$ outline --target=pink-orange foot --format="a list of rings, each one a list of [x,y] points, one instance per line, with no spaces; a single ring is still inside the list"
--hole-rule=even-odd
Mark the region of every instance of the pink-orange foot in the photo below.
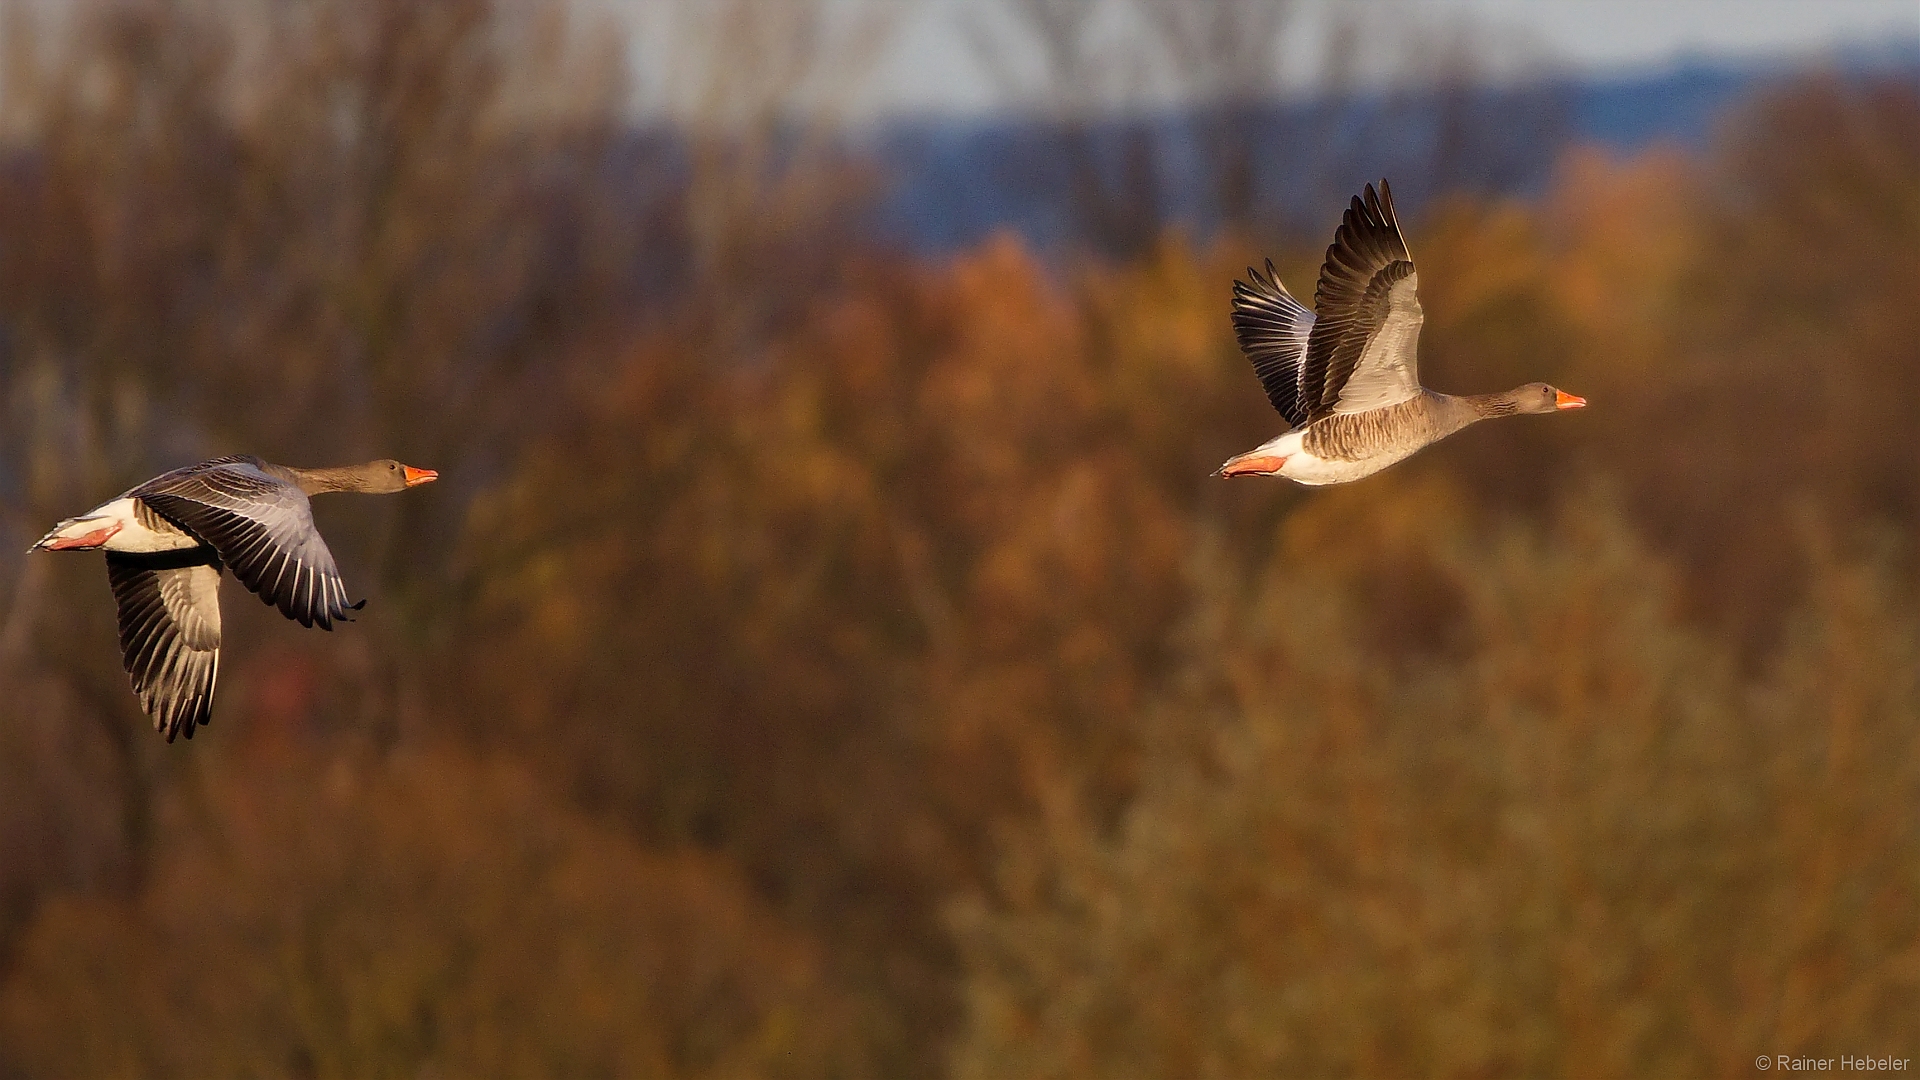
[[[122,529],[121,523],[115,522],[105,527],[76,537],[63,537],[55,539],[45,545],[46,550],[88,549],[101,547]]]
[[[1244,475],[1273,475],[1279,472],[1287,460],[1287,456],[1265,455],[1235,458],[1222,467],[1221,475],[1225,477]]]

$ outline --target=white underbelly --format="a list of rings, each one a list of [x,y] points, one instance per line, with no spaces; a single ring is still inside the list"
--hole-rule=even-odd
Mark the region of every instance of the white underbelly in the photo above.
[[[1372,475],[1412,455],[1419,447],[1414,447],[1405,450],[1373,455],[1361,460],[1322,459],[1302,449],[1288,456],[1279,472],[1280,476],[1306,486],[1321,486],[1355,481]]]
[[[198,539],[169,525],[150,511],[140,514],[133,498],[124,497],[102,505],[77,520],[112,521],[121,527],[103,546],[105,550],[129,552],[156,552],[188,549],[203,546]],[[162,524],[153,529],[141,521],[143,517]]]
[[[1281,467],[1274,473],[1257,470],[1262,475],[1276,475],[1306,486],[1321,486],[1351,482],[1370,476],[1413,455],[1423,447],[1418,444],[1375,452],[1360,460],[1320,458],[1305,448],[1306,429],[1296,429],[1278,436],[1257,448],[1231,460],[1223,469],[1228,469],[1236,462],[1275,457],[1282,459]]]

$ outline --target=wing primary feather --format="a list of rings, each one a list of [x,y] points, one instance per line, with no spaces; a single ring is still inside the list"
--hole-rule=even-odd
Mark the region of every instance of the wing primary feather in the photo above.
[[[1316,321],[1312,329],[1302,367],[1301,397],[1310,424],[1335,411],[1360,412],[1405,400],[1420,392],[1414,355],[1421,315],[1413,287],[1399,284],[1413,278],[1413,264],[1395,218],[1389,185],[1382,179],[1378,190],[1370,183],[1350,202],[1326,254],[1315,290]]]
[[[331,616],[321,598],[322,583],[338,577],[333,558],[313,523],[306,493],[256,459],[237,455],[166,474],[134,490],[156,511],[207,542],[244,585],[287,617],[310,627],[320,620],[330,629]]]
[[[169,743],[183,733],[191,739],[194,728],[209,718],[219,649],[218,588],[219,573],[212,551],[202,549],[199,562],[185,562],[181,551],[152,554],[108,553],[109,582],[116,598],[122,659],[138,702]],[[217,605],[210,613],[204,605]]]
[[[1233,282],[1232,322],[1238,346],[1251,362],[1274,408],[1295,428],[1306,420],[1301,391],[1301,367],[1314,315],[1288,293],[1268,259],[1264,271],[1249,266],[1247,280]]]

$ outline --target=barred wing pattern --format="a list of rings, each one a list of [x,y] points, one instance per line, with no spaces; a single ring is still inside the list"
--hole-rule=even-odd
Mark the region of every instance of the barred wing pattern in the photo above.
[[[127,493],[216,550],[220,559],[246,587],[289,618],[327,630],[365,602],[350,604],[335,562],[313,522],[308,496],[293,483],[267,472],[260,460],[237,455],[166,473]]]
[[[117,602],[119,639],[124,665],[142,707],[170,743],[180,733],[191,739],[197,726],[208,723],[218,671],[221,625],[218,597],[219,569],[212,552],[203,548],[151,554],[106,553],[109,582]]]
[[[1390,191],[1383,179],[1377,195],[1371,183],[1352,202],[1327,253],[1315,291],[1316,320],[1309,336],[1301,383],[1309,423],[1331,414],[1364,412],[1403,402],[1419,394],[1416,354],[1417,338],[1425,316],[1418,301],[1415,268],[1395,219]]]
[[[1265,274],[1249,266],[1247,282],[1235,281],[1233,289],[1232,323],[1240,349],[1249,358],[1274,408],[1296,429],[1307,423],[1307,404],[1301,388],[1302,363],[1316,315],[1297,301],[1278,280],[1271,260],[1267,260]]]

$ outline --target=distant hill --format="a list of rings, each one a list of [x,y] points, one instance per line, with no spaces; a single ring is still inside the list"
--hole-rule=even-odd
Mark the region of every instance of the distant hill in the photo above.
[[[1602,78],[1569,84],[1575,106],[1573,137],[1630,152],[1662,140],[1702,149],[1711,137],[1716,119],[1728,108],[1764,86],[1789,78],[1805,69],[1782,71],[1778,66],[1733,66],[1696,61],[1659,73]]]
[[[1130,199],[1133,213],[1207,230],[1218,217],[1210,205],[1205,132],[1211,122],[1229,119],[1256,165],[1260,217],[1276,230],[1315,229],[1359,184],[1382,175],[1408,178],[1397,185],[1403,211],[1416,214],[1423,199],[1446,189],[1518,194],[1539,189],[1568,145],[1590,142],[1629,152],[1663,140],[1703,149],[1727,109],[1764,89],[1814,70],[1805,63],[1726,63],[1701,60],[1656,72],[1556,80],[1508,88],[1470,88],[1245,105],[1230,115],[1192,110],[1101,121],[1071,131],[1060,123],[1020,116],[974,120],[904,120],[884,125],[861,140],[858,148],[882,164],[889,192],[870,223],[880,236],[927,255],[969,246],[997,228],[1013,228],[1043,247],[1076,238],[1086,230],[1087,175],[1097,175],[1108,196]],[[1920,43],[1900,43],[1841,55],[1826,66],[1850,77],[1908,77],[1920,82]],[[1094,165],[1076,183],[1072,171],[1073,145]],[[1142,149],[1153,167],[1141,170]]]

